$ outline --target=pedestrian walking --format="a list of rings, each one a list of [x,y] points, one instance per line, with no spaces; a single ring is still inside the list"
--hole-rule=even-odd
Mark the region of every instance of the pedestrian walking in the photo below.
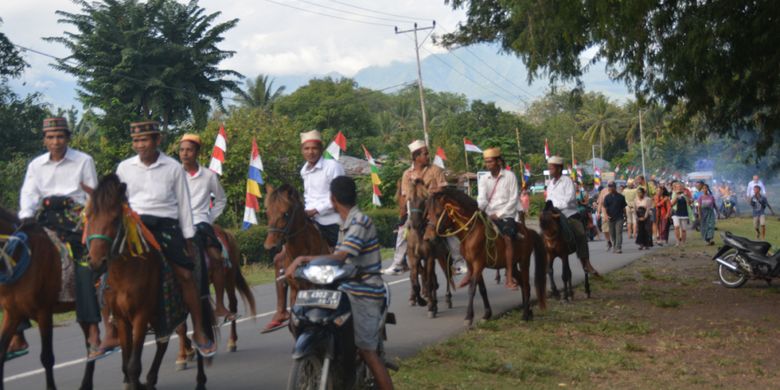
[[[670,193],[664,184],[658,190],[655,199],[657,233],[656,242],[662,246],[668,242],[670,218],[671,218],[671,212]]]
[[[636,243],[639,247],[639,250],[647,249],[653,246],[652,235],[652,221],[651,216],[652,200],[646,195],[646,191],[644,187],[639,187],[637,190],[634,208],[636,215],[637,228],[636,235]]]
[[[608,222],[610,237],[614,247],[613,251],[616,253],[622,253],[622,235],[623,225],[625,218],[625,210],[627,205],[624,196],[617,192],[615,181],[609,181],[608,188],[609,193],[605,197],[602,207],[603,213],[606,217]]]
[[[698,199],[699,209],[699,216],[701,233],[704,240],[709,245],[714,245],[714,235],[717,216],[717,204],[713,194],[708,184],[702,184],[701,192]]]
[[[676,246],[681,246],[685,244],[690,220],[694,214],[692,213],[691,206],[692,201],[690,196],[690,192],[684,187],[683,183],[679,181],[675,181],[673,184],[673,193],[671,198],[672,218],[675,231],[676,242]]]
[[[756,239],[766,240],[766,220],[765,216],[766,208],[769,208],[773,215],[775,214],[768,202],[766,196],[761,193],[761,187],[757,186],[753,186],[753,196],[751,197],[750,202],[753,212],[753,225],[756,232]]]

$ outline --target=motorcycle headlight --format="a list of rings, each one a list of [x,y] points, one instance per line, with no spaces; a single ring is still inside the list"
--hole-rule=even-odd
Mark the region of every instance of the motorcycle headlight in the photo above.
[[[303,276],[312,283],[319,284],[331,284],[335,279],[343,274],[341,267],[332,265],[310,265],[305,268],[303,272]]]

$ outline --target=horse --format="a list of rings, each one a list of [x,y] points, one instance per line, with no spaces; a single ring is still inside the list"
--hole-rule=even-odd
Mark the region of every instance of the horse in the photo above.
[[[270,184],[266,186],[267,196],[264,202],[268,221],[268,233],[263,246],[268,250],[272,250],[277,252],[283,248],[285,256],[282,263],[285,270],[297,256],[329,254],[332,250],[324,239],[314,223],[306,216],[303,202],[299,193],[292,185],[286,183],[275,189]],[[295,280],[286,280],[290,290],[290,306],[293,306],[297,298],[297,292],[302,286]],[[287,289],[283,287],[281,301],[286,303]],[[278,268],[282,265],[274,264]]]
[[[86,189],[91,196],[85,209],[86,219],[85,234],[91,268],[98,269],[107,266],[107,288],[104,294],[104,299],[117,324],[122,351],[122,366],[127,389],[154,388],[157,382],[160,365],[168,346],[168,336],[156,339],[156,352],[147,376],[147,382],[144,387],[140,382],[142,349],[148,326],[156,327],[162,274],[163,259],[159,251],[149,249],[135,255],[122,244],[130,240],[122,219],[128,210],[125,184],[114,174],[110,174],[101,179],[96,189]],[[203,328],[207,337],[213,340],[215,335],[213,314],[208,300],[201,300],[203,311]],[[197,389],[205,390],[206,378],[202,356],[198,353]]]
[[[560,222],[561,214],[560,210],[554,208],[551,201],[547,201],[539,217],[546,254],[549,279],[551,286],[551,296],[560,300],[561,297],[554,280],[554,274],[553,265],[555,258],[561,258],[563,267],[562,276],[564,294],[563,299],[568,302],[573,297],[572,274],[569,262],[569,254],[574,252],[569,249],[561,231]],[[587,297],[591,298],[591,291],[589,281],[589,273],[593,268],[588,259],[580,259],[581,264],[585,273],[585,280],[584,284]]]
[[[467,326],[473,325],[474,309],[474,297],[478,286],[485,308],[483,319],[488,320],[493,314],[490,306],[482,273],[485,268],[500,269],[505,267],[504,254],[504,241],[498,238],[498,232],[483,211],[479,210],[476,201],[458,189],[451,187],[447,187],[429,197],[426,207],[428,220],[434,227],[426,236],[437,235],[441,237],[456,236],[461,240],[461,252],[466,260],[470,276],[469,285],[469,302],[465,322]],[[545,277],[546,265],[543,243],[538,233],[519,224],[518,231],[524,236],[523,240],[514,240],[514,265],[511,277],[515,277],[520,283],[522,294],[523,319],[527,321],[532,319],[533,313],[530,307],[530,273],[531,253],[534,252],[535,286],[540,308],[546,310],[546,281]]]
[[[28,238],[26,245],[21,245],[10,255],[18,261],[22,255],[30,256],[29,266],[24,274],[14,283],[0,285],[0,301],[3,311],[2,335],[0,339],[0,376],[2,379],[6,353],[10,342],[21,322],[28,318],[37,322],[41,339],[41,350],[40,360],[45,370],[46,389],[56,389],[53,373],[54,358],[53,349],[53,314],[67,312],[75,310],[75,302],[59,303],[59,294],[62,282],[61,277],[62,267],[60,253],[42,227],[38,225],[20,227],[20,222],[16,216],[7,210],[0,208],[0,235],[7,236],[16,233],[25,233]],[[87,362],[80,389],[92,389],[95,361]],[[87,328],[83,328],[87,351],[89,351]],[[4,269],[8,263],[0,262],[2,272],[9,273],[10,269]],[[4,388],[4,383],[0,379],[0,390]]]
[[[238,309],[237,289],[241,296],[251,316],[256,317],[256,305],[254,296],[250,287],[241,273],[240,260],[240,252],[234,235],[215,223],[213,227],[216,234],[227,250],[229,265],[212,263],[209,274],[210,278],[213,282],[213,267],[218,266],[223,267],[225,277],[224,284],[228,299],[228,308],[232,313],[236,313]],[[176,361],[176,370],[186,369],[188,361],[195,360],[195,350],[186,334],[186,323],[176,329],[179,337],[179,350]],[[236,320],[235,315],[230,322],[230,334],[227,343],[228,352],[235,352],[237,348],[237,341]]]
[[[437,260],[445,274],[447,287],[446,300],[448,308],[452,308],[452,297],[451,288],[455,288],[451,276],[451,265],[448,260],[449,254],[447,246],[443,239],[436,237],[432,239],[423,239],[426,230],[429,226],[426,216],[426,205],[429,195],[426,187],[421,180],[416,180],[414,190],[408,200],[408,207],[407,252],[407,258],[410,269],[410,279],[412,287],[409,301],[411,306],[419,305],[423,306],[427,305],[429,318],[434,318],[438,312],[438,304],[437,295],[438,283],[435,272]],[[420,273],[422,271],[423,289],[421,296]],[[422,295],[428,298],[427,303]]]

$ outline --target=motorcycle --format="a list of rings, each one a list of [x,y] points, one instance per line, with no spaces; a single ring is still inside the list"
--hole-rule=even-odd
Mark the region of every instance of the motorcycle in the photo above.
[[[780,251],[776,251],[772,256],[768,253],[771,246],[768,242],[754,241],[725,232],[721,234],[724,244],[712,259],[718,263],[718,273],[721,285],[730,288],[739,288],[751,279],[760,279],[770,283],[773,278],[780,277]]]
[[[723,217],[723,219],[727,219],[738,214],[737,206],[736,197],[732,195],[723,199],[721,207],[720,213]]]
[[[297,269],[294,276],[299,281],[312,285],[312,289],[299,290],[291,315],[290,329],[296,341],[292,356],[294,361],[289,376],[287,388],[291,390],[338,389],[372,389],[376,387],[370,370],[360,357],[354,342],[352,314],[347,293],[337,290],[340,284],[357,277],[357,270],[353,265],[330,259],[316,259]],[[377,349],[380,357],[384,362],[383,342],[386,338],[385,324],[395,324],[395,315],[387,311],[390,304],[390,288],[385,284],[386,292],[383,320],[380,327],[380,342]],[[387,368],[398,370],[395,365],[385,361]]]

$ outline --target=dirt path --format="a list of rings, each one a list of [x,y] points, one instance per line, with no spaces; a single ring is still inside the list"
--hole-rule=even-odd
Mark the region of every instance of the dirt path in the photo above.
[[[532,323],[523,323],[516,313],[482,325],[478,329],[424,351],[416,357],[403,361],[402,370],[393,377],[399,388],[495,389],[526,388],[607,388],[677,389],[700,388],[780,389],[780,288],[754,281],[737,290],[727,289],[717,284],[716,268],[710,259],[716,248],[694,243],[683,249],[671,248],[656,251],[595,283],[594,298],[586,301],[580,291],[573,304],[552,303],[550,310],[537,316]]]

